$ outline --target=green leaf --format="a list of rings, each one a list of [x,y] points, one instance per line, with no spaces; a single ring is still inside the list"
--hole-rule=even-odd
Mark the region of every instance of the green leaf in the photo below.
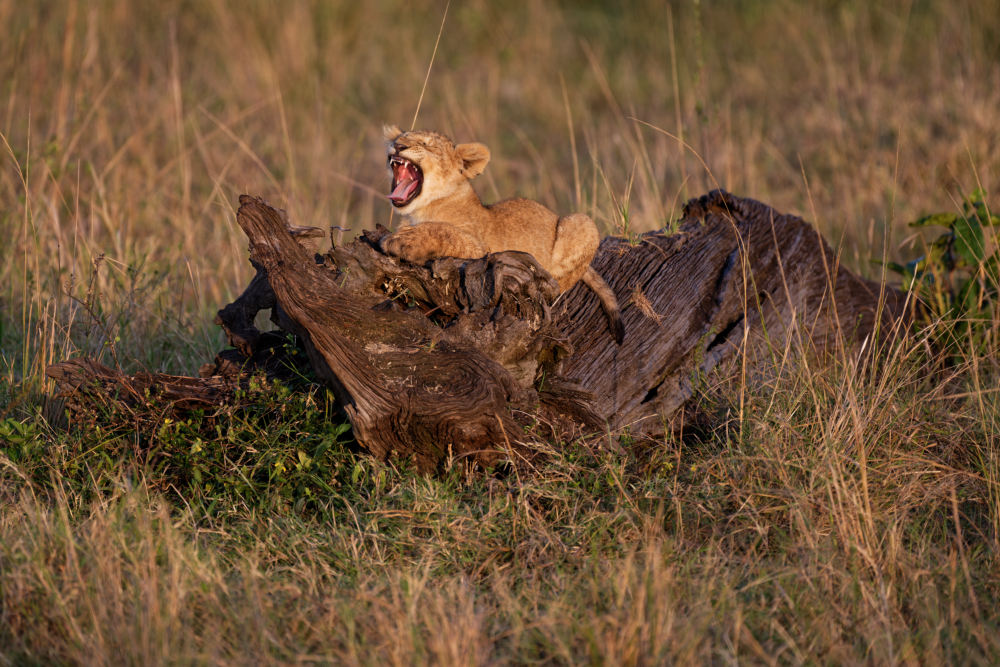
[[[908,224],[911,227],[917,227],[938,226],[950,228],[959,217],[956,213],[939,213],[923,216]]]
[[[968,196],[967,201],[973,203],[980,202],[984,202],[986,198],[986,193],[984,189],[980,187],[976,187]]]
[[[959,218],[955,221],[954,228],[955,241],[954,247],[959,256],[969,267],[978,268],[985,258],[985,239],[981,223],[976,216],[971,215],[964,218]]]
[[[981,286],[977,278],[974,276],[968,279],[962,286],[959,291],[955,306],[956,315],[970,317],[979,315],[981,310]]]
[[[906,276],[911,276],[912,272],[906,267],[896,262],[887,262],[883,263],[879,261],[875,261],[879,264],[881,264],[889,270],[895,273]]]
[[[929,245],[927,254],[922,265],[918,268],[939,271],[942,269],[950,271],[954,268],[954,259],[952,249],[953,237],[953,233],[948,233],[940,236]]]

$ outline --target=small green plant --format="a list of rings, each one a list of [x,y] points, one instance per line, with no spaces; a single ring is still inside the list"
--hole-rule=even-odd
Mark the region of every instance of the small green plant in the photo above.
[[[29,420],[21,420],[12,418],[0,419],[0,443],[2,443],[2,451],[9,457],[12,462],[17,463],[31,458],[44,452],[45,446],[45,441],[37,424]]]
[[[904,289],[912,289],[923,304],[926,316],[932,321],[941,321],[944,325],[939,341],[943,349],[953,353],[965,350],[981,351],[991,323],[994,319],[1000,276],[1000,254],[997,250],[994,228],[1000,225],[1000,217],[990,213],[984,190],[976,188],[962,203],[962,213],[938,213],[924,216],[909,224],[915,228],[942,227],[947,230],[928,245],[926,254],[903,265],[891,262],[886,267],[902,276]]]

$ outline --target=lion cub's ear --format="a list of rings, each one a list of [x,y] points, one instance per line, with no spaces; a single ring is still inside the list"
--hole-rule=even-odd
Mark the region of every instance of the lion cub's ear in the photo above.
[[[462,169],[462,174],[467,178],[471,180],[483,172],[490,159],[490,152],[487,146],[481,143],[463,143],[456,146],[456,152],[463,164]]]
[[[383,136],[385,140],[390,142],[394,140],[402,134],[402,131],[396,125],[392,125],[384,124],[383,127]]]

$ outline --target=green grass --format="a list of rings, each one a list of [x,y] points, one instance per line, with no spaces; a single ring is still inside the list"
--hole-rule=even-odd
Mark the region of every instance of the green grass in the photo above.
[[[637,440],[622,432],[561,444],[536,468],[495,475],[420,477],[400,461],[378,462],[356,451],[327,395],[275,389],[249,406],[138,429],[127,419],[96,428],[64,430],[42,371],[50,363],[82,353],[122,367],[192,374],[224,344],[211,318],[253,275],[233,208],[240,192],[263,195],[301,224],[362,229],[389,221],[380,124],[410,125],[443,14],[398,3],[71,2],[42,5],[0,2],[0,235],[0,663],[314,662],[395,663],[995,662],[1000,660],[1000,459],[996,314],[943,367],[927,345],[956,324],[941,320],[912,333],[873,360],[835,359],[822,366],[806,358],[751,386],[705,378],[697,422],[678,435]],[[1000,192],[1000,9],[995,2],[765,3],[493,3],[475,1],[450,6],[417,124],[490,145],[494,160],[476,186],[487,200],[519,194],[592,215],[608,233],[638,233],[670,224],[685,199],[719,186],[813,220],[851,268],[878,279],[881,259],[903,263],[924,252],[924,240],[905,224],[927,213],[961,210],[962,197],[975,189]]]

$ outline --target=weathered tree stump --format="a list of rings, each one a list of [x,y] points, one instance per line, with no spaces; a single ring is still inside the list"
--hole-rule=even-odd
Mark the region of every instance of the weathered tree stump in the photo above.
[[[179,409],[184,409],[183,393],[214,401],[256,371],[278,378],[288,375],[287,333],[294,335],[318,381],[330,387],[343,406],[360,445],[379,458],[395,452],[429,471],[454,460],[489,465],[503,456],[528,454],[533,449],[525,425],[543,423],[556,432],[575,429],[597,433],[627,427],[634,433],[655,432],[691,398],[697,375],[751,370],[750,377],[767,372],[772,352],[791,341],[805,353],[821,354],[891,328],[904,318],[903,294],[849,273],[811,225],[756,202],[716,191],[688,203],[675,233],[652,232],[633,239],[605,238],[593,262],[622,302],[627,337],[617,346],[596,297],[580,284],[557,299],[557,285],[528,254],[506,251],[471,260],[442,257],[419,267],[385,255],[377,247],[383,228],[320,255],[313,250],[318,230],[290,228],[283,214],[256,198],[244,196],[236,219],[250,240],[250,260],[259,270],[244,293],[217,316],[233,347],[202,368],[202,378],[161,379]],[[73,404],[97,393],[107,396],[111,386],[133,387],[158,376],[124,376],[91,361],[56,364],[47,371]],[[264,309],[285,334],[256,330],[253,318]]]

